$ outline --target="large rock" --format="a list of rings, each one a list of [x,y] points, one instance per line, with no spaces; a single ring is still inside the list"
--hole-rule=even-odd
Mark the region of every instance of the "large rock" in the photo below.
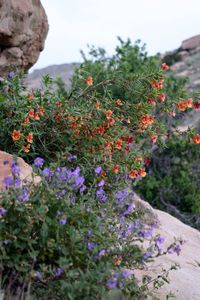
[[[200,35],[195,35],[197,36],[194,36],[190,38],[183,41],[181,46],[181,50],[192,50],[200,46]]]
[[[28,70],[37,60],[41,51],[44,49],[44,42],[46,38],[48,30],[48,23],[46,14],[39,0],[0,0],[0,76],[4,76],[13,68],[21,68]]]
[[[169,272],[170,283],[166,284],[155,293],[159,300],[167,299],[166,296],[169,292],[173,292],[175,295],[175,299],[180,300],[199,300],[200,298],[200,237],[200,232],[195,229],[188,226],[182,223],[182,222],[168,214],[162,211],[155,210],[156,213],[160,222],[159,228],[157,229],[157,233],[166,238],[163,248],[168,246],[174,241],[174,237],[177,238],[181,238],[186,241],[182,246],[182,249],[180,255],[174,254],[169,254],[162,256],[158,257],[153,263],[148,263],[146,270],[136,271],[136,277],[140,277],[143,275],[147,275],[153,278],[162,273],[162,269],[169,269],[171,265],[176,263],[180,265],[180,269],[173,271]]]
[[[11,176],[11,167],[10,167],[12,163],[15,158],[10,154],[6,152],[0,151],[0,190],[4,189],[5,187],[3,181],[5,177]],[[27,182],[31,182],[33,179],[33,172],[32,167],[27,164],[22,158],[18,157],[17,156],[16,161],[20,169],[20,179],[25,183]],[[36,184],[40,182],[40,177],[38,176],[34,176],[34,183]]]

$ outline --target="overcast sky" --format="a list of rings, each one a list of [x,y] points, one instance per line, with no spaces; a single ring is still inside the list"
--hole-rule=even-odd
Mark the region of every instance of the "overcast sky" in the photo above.
[[[47,14],[49,22],[49,32],[46,40],[45,47],[37,63],[33,69],[40,68],[50,65],[71,62],[81,62],[80,49],[87,50],[87,44],[104,47],[108,53],[112,53],[117,43],[116,37],[119,36],[124,39],[130,37],[132,41],[140,39],[147,44],[147,49],[150,54],[154,54],[178,48],[183,40],[200,33],[200,0],[55,0],[41,0]]]

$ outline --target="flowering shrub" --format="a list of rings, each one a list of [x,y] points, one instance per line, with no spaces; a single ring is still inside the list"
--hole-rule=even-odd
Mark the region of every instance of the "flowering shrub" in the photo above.
[[[43,158],[36,158],[34,162],[36,171],[41,177],[41,182],[37,187],[22,185],[18,177],[19,169],[14,162],[11,166],[12,175],[4,180],[5,188],[1,195],[0,222],[0,251],[2,288],[6,299],[13,296],[26,299],[30,296],[37,299],[95,299],[100,299],[108,297],[111,290],[115,289],[121,292],[128,300],[148,293],[148,285],[138,286],[134,272],[144,266],[147,261],[165,253],[180,253],[182,241],[177,241],[163,249],[164,237],[152,233],[157,224],[149,226],[142,223],[142,212],[136,210],[132,201],[133,192],[119,186],[119,182],[112,185],[112,192],[109,193],[104,180],[99,181],[100,166],[94,170],[94,180],[91,186],[86,186],[85,178],[80,168],[65,166],[48,168],[43,166],[44,162]],[[142,245],[145,240],[145,249]],[[156,284],[159,279],[155,279]]]
[[[121,46],[116,48],[116,54],[108,59],[103,50],[91,50],[92,60],[87,59],[74,75],[71,91],[52,90],[52,80],[47,76],[43,78],[45,89],[27,92],[20,74],[12,74],[0,82],[0,136],[2,149],[23,156],[25,160],[34,164],[35,171],[42,177],[39,186],[21,184],[19,177],[19,169],[14,162],[11,166],[12,176],[4,178],[5,190],[1,193],[0,216],[0,247],[2,286],[6,297],[15,296],[22,299],[31,295],[34,299],[95,299],[107,299],[116,292],[127,299],[138,299],[142,296],[149,294],[148,279],[139,287],[134,271],[143,267],[147,261],[168,253],[180,253],[182,241],[177,241],[163,248],[164,238],[152,233],[157,224],[150,226],[143,224],[142,212],[135,209],[132,200],[132,185],[136,185],[142,178],[147,176],[152,150],[155,146],[164,146],[168,138],[173,118],[178,112],[184,113],[189,110],[198,108],[198,100],[189,98],[183,88],[183,83],[165,77],[168,67],[165,63],[159,65],[156,59],[148,57],[144,49],[137,44],[133,46],[120,40]],[[199,144],[199,132],[188,131],[188,141],[193,144]],[[155,280],[155,287],[160,287],[159,278],[165,282],[164,275]]]

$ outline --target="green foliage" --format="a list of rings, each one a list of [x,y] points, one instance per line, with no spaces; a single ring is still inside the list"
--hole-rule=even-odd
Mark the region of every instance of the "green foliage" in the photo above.
[[[176,137],[170,138],[166,145],[166,149],[162,151],[156,151],[153,155],[149,170],[150,175],[140,182],[136,188],[138,192],[154,206],[168,211],[187,223],[198,228],[200,227],[199,219],[200,209],[200,198],[199,194],[200,174],[199,169],[200,171],[200,154],[198,145],[188,143],[185,139]]]

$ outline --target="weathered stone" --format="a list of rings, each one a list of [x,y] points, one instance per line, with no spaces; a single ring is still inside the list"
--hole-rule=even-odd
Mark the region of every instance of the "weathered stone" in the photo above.
[[[0,151],[0,190],[4,188],[5,188],[5,186],[3,182],[4,178],[8,176],[11,176],[11,169],[10,167],[14,159],[13,155],[10,154],[6,152]],[[27,182],[32,182],[33,178],[33,171],[31,166],[26,163],[25,162],[22,158],[18,157],[17,156],[16,161],[20,169],[20,178],[24,183]],[[34,176],[34,183],[36,184],[40,182],[40,177],[38,176]]]
[[[35,63],[44,47],[44,43],[48,30],[48,23],[46,14],[39,0],[0,0],[0,76],[5,76],[12,68],[21,68],[27,70]]]
[[[135,271],[136,278],[141,278],[144,274],[154,278],[163,273],[162,269],[169,269],[172,264],[179,264],[180,269],[172,271],[169,274],[170,283],[166,284],[155,293],[159,300],[162,300],[166,299],[166,295],[171,292],[175,294],[175,299],[180,300],[200,300],[200,255],[199,257],[200,249],[200,232],[193,228],[189,226],[184,224],[180,221],[167,213],[163,212],[164,211],[155,210],[156,213],[160,222],[160,225],[156,232],[158,234],[165,237],[165,241],[162,248],[169,246],[174,240],[174,236],[176,238],[181,238],[186,241],[182,246],[182,249],[180,255],[174,254],[169,254],[162,256],[156,258],[154,262],[148,263],[146,269],[141,271]]]
[[[200,35],[195,35],[197,36],[194,36],[190,38],[183,41],[181,46],[181,50],[191,50],[196,48],[200,46]]]

